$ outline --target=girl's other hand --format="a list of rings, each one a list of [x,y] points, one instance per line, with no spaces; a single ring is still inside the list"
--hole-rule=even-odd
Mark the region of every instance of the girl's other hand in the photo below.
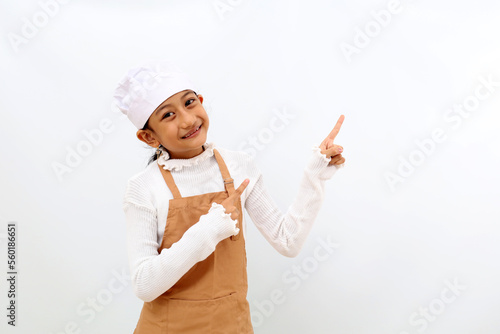
[[[242,183],[229,197],[224,200],[221,204],[225,209],[226,214],[231,214],[231,219],[236,220],[239,213],[239,210],[237,209],[236,204],[238,199],[249,183],[249,179],[245,179]]]
[[[319,147],[321,148],[321,153],[326,155],[326,156],[332,158],[328,165],[339,165],[345,162],[345,158],[341,154],[343,150],[342,146],[336,145],[332,142],[336,139],[335,138],[339,132],[342,124],[344,120],[344,115],[341,115],[333,129],[328,136],[324,139]]]

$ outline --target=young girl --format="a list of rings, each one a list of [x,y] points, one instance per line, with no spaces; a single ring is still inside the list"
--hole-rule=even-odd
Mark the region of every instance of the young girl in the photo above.
[[[185,73],[168,61],[150,61],[130,70],[115,90],[115,103],[137,128],[137,139],[157,149],[146,169],[129,179],[124,197],[124,211],[126,215],[128,256],[134,292],[144,303],[134,334],[193,333],[253,333],[247,293],[246,227],[242,207],[246,209],[253,222],[269,243],[284,256],[293,257],[298,255],[313,224],[324,198],[324,184],[346,160],[341,156],[342,147],[332,144],[344,119],[342,114],[331,132],[319,146],[313,146],[313,153],[305,169],[298,194],[286,213],[282,213],[266,190],[263,177],[253,158],[245,152],[229,150],[206,141],[209,127],[209,118],[203,106],[203,98]],[[239,125],[235,118],[230,124]]]

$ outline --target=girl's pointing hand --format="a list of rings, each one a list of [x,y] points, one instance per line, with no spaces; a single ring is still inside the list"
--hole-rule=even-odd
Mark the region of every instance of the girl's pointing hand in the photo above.
[[[342,124],[344,120],[344,115],[341,115],[333,129],[327,137],[323,141],[319,147],[321,148],[321,153],[326,155],[326,156],[332,158],[328,165],[339,165],[345,162],[345,158],[341,154],[343,150],[342,146],[336,145],[333,143],[336,137],[340,130]]]
[[[226,213],[231,214],[231,219],[235,220],[237,217],[239,213],[239,211],[236,205],[238,199],[245,189],[249,183],[249,179],[245,179],[239,187],[227,198],[220,205],[224,206]]]

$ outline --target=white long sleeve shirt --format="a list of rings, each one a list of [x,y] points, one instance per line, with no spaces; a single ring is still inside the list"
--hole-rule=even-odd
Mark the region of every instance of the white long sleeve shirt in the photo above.
[[[251,181],[241,195],[242,207],[246,209],[252,221],[268,242],[281,254],[288,257],[294,257],[298,255],[310,231],[324,199],[324,184],[342,166],[328,165],[330,159],[320,152],[320,148],[316,145],[312,147],[313,153],[304,171],[298,193],[286,213],[282,213],[268,193],[265,187],[263,177],[252,156],[242,151],[233,151],[218,147],[212,142],[204,144],[205,150],[199,155],[189,159],[170,159],[167,152],[140,172],[129,179],[123,201],[123,207],[126,217],[128,259],[134,291],[138,298],[146,302],[154,300],[170,288],[192,267],[209,256],[221,240],[237,233],[236,220],[232,220],[221,204],[213,203],[207,214],[201,216],[200,221],[189,228],[179,241],[158,253],[167,221],[169,202],[173,197],[161,174],[159,168],[169,169],[180,192],[183,197],[221,191],[225,190],[220,171],[212,149],[217,148],[227,166],[234,183],[235,190],[246,177]],[[246,222],[243,218],[243,235],[245,238]]]

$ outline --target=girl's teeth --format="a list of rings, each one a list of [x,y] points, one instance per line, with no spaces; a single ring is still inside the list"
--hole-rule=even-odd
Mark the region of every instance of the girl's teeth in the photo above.
[[[194,134],[194,133],[198,131],[199,128],[197,128],[194,132],[189,135],[184,137],[185,138],[187,138]]]

